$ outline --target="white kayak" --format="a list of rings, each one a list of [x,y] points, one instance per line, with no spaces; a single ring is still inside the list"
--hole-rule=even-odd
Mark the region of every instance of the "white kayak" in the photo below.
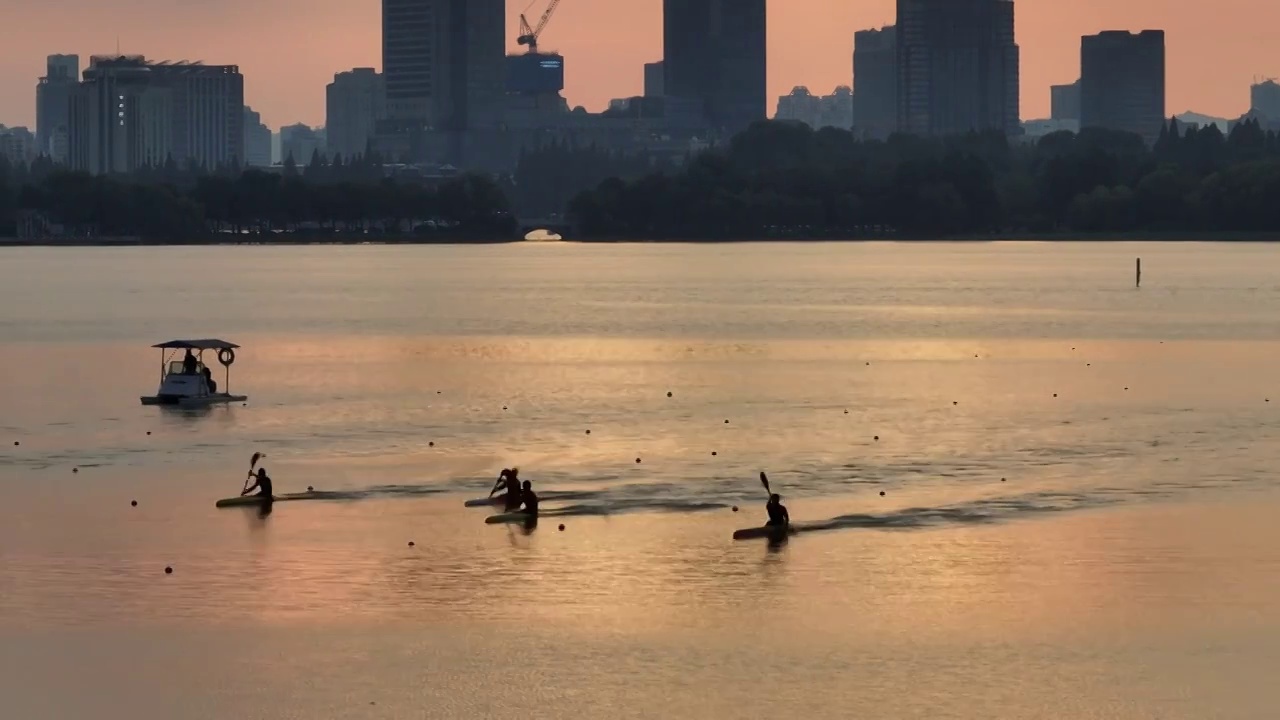
[[[538,516],[522,512],[510,512],[490,516],[485,519],[486,524],[523,523],[532,523],[537,521]]]
[[[765,538],[773,540],[781,540],[796,533],[797,529],[793,526],[789,525],[785,527],[779,526],[764,526],[737,530],[733,534],[733,540],[739,540]]]
[[[260,505],[264,501],[260,495],[251,495],[228,498],[218,500],[215,505],[219,508]],[[319,499],[325,497],[323,493],[308,491],[309,492],[292,493],[273,496],[272,500],[276,502],[313,499]]]

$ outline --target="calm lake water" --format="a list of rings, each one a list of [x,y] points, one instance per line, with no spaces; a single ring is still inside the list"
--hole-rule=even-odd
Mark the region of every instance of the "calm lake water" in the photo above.
[[[867,244],[689,245],[249,248],[0,249],[0,716],[8,718],[759,718],[1275,718],[1280,697],[1280,495],[1274,478],[1280,453],[1280,246],[1189,244]],[[179,337],[222,337],[242,344],[229,382],[249,403],[188,414],[138,404],[156,389],[161,356],[150,344]],[[535,531],[482,523],[489,510],[462,507],[512,464],[539,487],[546,516]],[[277,504],[271,515],[213,505],[239,492],[252,452],[263,451],[278,492],[323,489],[328,499]],[[762,469],[807,531],[776,547],[729,537],[763,520]],[[1134,257],[1143,257],[1143,288],[1134,289]]]

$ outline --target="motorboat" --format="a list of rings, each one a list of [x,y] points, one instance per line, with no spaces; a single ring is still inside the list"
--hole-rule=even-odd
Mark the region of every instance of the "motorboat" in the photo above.
[[[235,361],[235,352],[240,346],[221,339],[198,339],[194,340],[173,340],[151,346],[161,350],[162,359],[160,383],[156,395],[140,397],[142,405],[156,405],[177,406],[183,408],[199,408],[217,404],[246,401],[248,396],[230,394],[229,389],[229,368]],[[224,369],[224,383],[220,389],[212,376],[212,370],[206,365],[203,354],[207,351],[213,352],[217,361]],[[178,357],[180,350],[184,355]]]

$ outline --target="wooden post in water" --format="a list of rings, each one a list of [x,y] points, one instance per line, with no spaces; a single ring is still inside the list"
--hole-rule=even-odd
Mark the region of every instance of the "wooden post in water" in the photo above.
[[[1140,287],[1141,283],[1142,270],[1141,267],[1141,258],[1136,258],[1136,268],[1135,287]]]

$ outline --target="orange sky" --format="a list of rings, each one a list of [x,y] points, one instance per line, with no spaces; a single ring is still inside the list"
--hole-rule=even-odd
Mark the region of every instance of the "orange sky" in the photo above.
[[[158,59],[187,59],[238,64],[246,77],[246,98],[273,128],[298,121],[324,123],[324,87],[336,70],[380,64],[380,0],[0,0],[0,16],[5,18],[0,49],[0,124],[34,124],[34,80],[43,73],[43,56],[53,52],[113,53],[118,36],[122,50]],[[1258,0],[1218,0],[1208,6],[1173,0],[1021,0],[1018,4],[1018,40],[1022,48],[1023,118],[1047,116],[1049,85],[1077,78],[1079,35],[1105,29],[1163,28],[1168,32],[1170,113],[1190,110],[1233,117],[1248,109],[1248,86],[1255,75],[1280,75],[1280,55],[1269,42],[1280,16],[1280,6]],[[661,57],[661,0],[564,0],[543,37],[542,47],[565,53],[569,102],[598,110],[611,98],[638,94],[642,87],[642,63]],[[802,84],[824,94],[837,85],[851,83],[852,32],[893,21],[894,0],[774,0],[770,4],[769,91],[774,97]],[[527,0],[512,0],[509,37],[514,41],[516,18]],[[546,0],[536,0],[530,15],[540,14]]]

